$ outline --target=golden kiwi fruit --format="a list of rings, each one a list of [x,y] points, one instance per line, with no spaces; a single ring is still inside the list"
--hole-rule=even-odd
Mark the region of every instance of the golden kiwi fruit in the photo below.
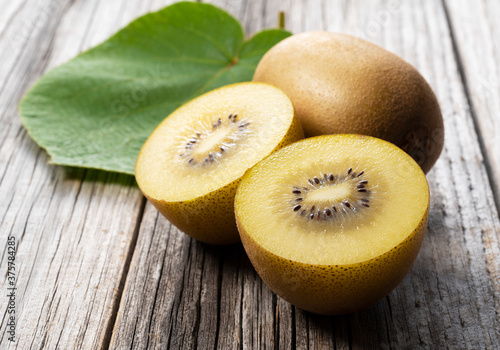
[[[442,115],[436,98],[430,86],[414,67],[396,55],[370,42],[349,35],[326,32],[308,32],[291,36],[277,44],[264,55],[257,67],[253,80],[271,84],[283,90],[290,98],[301,123],[306,137],[328,134],[349,133],[368,135],[383,139],[395,144],[412,156],[427,174],[440,155],[444,142],[444,132]]]
[[[389,142],[369,136],[340,134],[313,137],[289,145],[265,158],[245,174],[238,188],[235,199],[236,220],[244,247],[257,272],[275,293],[299,308],[319,314],[335,315],[351,313],[364,309],[389,293],[407,274],[417,256],[426,232],[429,207],[429,189],[425,175],[419,166],[408,154]]]
[[[236,226],[234,210],[234,198],[237,186],[245,172],[259,161],[276,150],[303,137],[303,133],[289,98],[277,88],[264,83],[249,82],[225,86],[202,95],[178,108],[159,125],[146,141],[140,152],[136,163],[135,174],[138,185],[145,196],[170,222],[190,236],[200,241],[212,244],[231,244],[240,240]]]

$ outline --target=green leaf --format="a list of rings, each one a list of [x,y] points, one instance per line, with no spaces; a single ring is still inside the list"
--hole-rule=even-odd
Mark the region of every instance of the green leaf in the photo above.
[[[48,73],[37,82],[25,96],[20,105],[21,120],[32,138],[50,154],[52,163],[71,166],[93,168],[133,174],[135,162],[139,151],[147,137],[164,118],[180,105],[205,92],[227,84],[251,80],[257,64],[266,51],[291,34],[280,29],[266,30],[257,34],[245,43],[243,30],[239,22],[227,13],[211,5],[197,3],[181,2],[137,19],[103,43],[81,54],[72,60]]]

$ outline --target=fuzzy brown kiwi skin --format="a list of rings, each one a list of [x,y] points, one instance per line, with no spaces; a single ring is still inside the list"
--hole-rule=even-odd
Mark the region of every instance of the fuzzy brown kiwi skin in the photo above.
[[[210,244],[219,245],[226,245],[240,242],[240,237],[237,230],[234,209],[234,199],[238,185],[241,181],[241,177],[223,187],[199,197],[187,201],[169,202],[153,198],[149,196],[143,191],[146,197],[172,224],[185,233],[199,241]],[[272,153],[293,142],[298,141],[304,138],[303,130],[295,114],[292,122],[286,134],[271,153]]]
[[[383,139],[397,145],[413,157],[425,173],[429,171],[439,157],[444,144],[444,129],[443,120],[438,102],[430,86],[415,68],[402,59],[379,46],[358,38],[344,34],[324,32],[310,32],[295,35],[283,40],[266,53],[256,69],[253,80],[268,83],[282,89],[291,100],[301,123],[306,137],[339,133],[368,135]]]
[[[197,240],[208,244],[221,245],[233,244],[241,241],[235,223],[234,210],[232,204],[237,187],[241,181],[241,178],[217,190],[200,197],[188,201],[172,202],[167,202],[146,196],[149,201],[176,227],[188,235]]]
[[[236,218],[238,228],[244,248],[252,264],[260,276],[272,291],[295,306],[314,313],[328,315],[340,315],[353,313],[367,308],[388,294],[401,282],[412,266],[420,250],[427,228],[429,205],[418,226],[405,240],[389,251],[373,259],[354,264],[338,265],[316,265],[297,262],[273,254],[255,242],[245,229],[240,220],[236,209]]]

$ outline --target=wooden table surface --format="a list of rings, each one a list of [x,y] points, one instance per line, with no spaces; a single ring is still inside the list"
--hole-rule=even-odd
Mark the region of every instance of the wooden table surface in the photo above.
[[[212,1],[242,21],[248,35],[267,27],[276,27],[278,10],[286,11],[286,28],[295,33],[313,30],[325,30],[355,34],[393,51],[418,68],[433,88],[439,100],[445,121],[445,145],[442,155],[428,175],[431,191],[430,219],[427,235],[417,260],[410,273],[391,294],[364,312],[340,317],[321,317],[295,308],[271,292],[254,271],[241,246],[215,247],[195,242],[172,226],[143,198],[132,177],[92,170],[70,169],[48,164],[48,155],[32,141],[20,123],[17,105],[24,92],[45,72],[102,41],[136,17],[172,3],[166,0],[129,1],[123,0],[0,0],[0,263],[1,349],[158,349],[276,349],[417,349],[500,349],[500,221],[500,2],[495,0],[358,1],[270,0]],[[8,237],[16,237],[16,343],[8,341],[8,292],[7,277]]]

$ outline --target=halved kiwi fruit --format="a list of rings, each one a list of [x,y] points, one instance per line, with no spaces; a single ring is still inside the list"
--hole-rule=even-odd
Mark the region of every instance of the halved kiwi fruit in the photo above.
[[[234,213],[234,195],[241,178],[246,171],[272,152],[290,143],[303,138],[303,133],[290,101],[282,91],[268,84],[248,82],[230,85],[209,92],[180,107],[164,120],[150,136],[140,151],[136,165],[136,178],[141,191],[162,214],[181,230],[198,240],[214,244],[226,244],[239,242]]]
[[[235,209],[238,227],[247,254],[259,274],[274,292],[298,307],[320,314],[342,314],[355,312],[369,306],[387,294],[401,281],[412,265],[417,255],[426,231],[429,206],[429,190],[425,175],[417,163],[406,153],[391,143],[369,136],[341,134],[315,137],[297,142],[282,149],[263,160],[245,174],[235,196]]]

